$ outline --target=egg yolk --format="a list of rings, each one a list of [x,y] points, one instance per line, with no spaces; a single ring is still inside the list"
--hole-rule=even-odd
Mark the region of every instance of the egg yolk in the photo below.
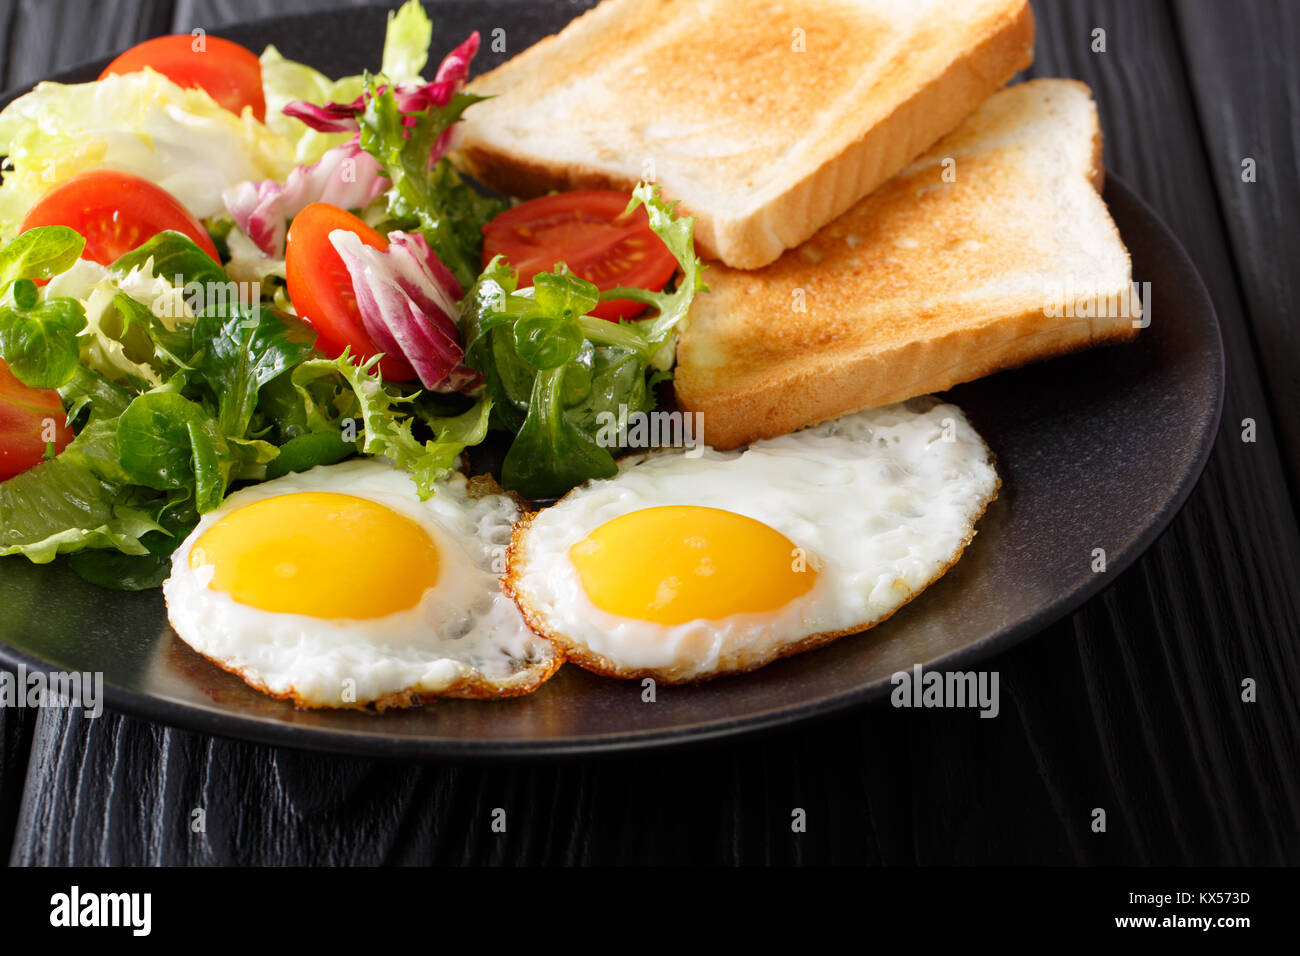
[[[306,492],[278,496],[251,503],[220,519],[198,538],[189,555],[190,568],[214,567],[210,588],[228,593],[235,601],[264,611],[305,615],[317,618],[373,619],[416,606],[423,594],[438,580],[439,558],[434,540],[419,523],[376,502],[342,493]]]
[[[607,521],[569,549],[569,556],[592,603],[611,614],[673,626],[697,619],[717,620],[736,614],[762,613],[776,610],[811,589],[817,573],[788,538],[760,521],[720,509],[691,506],[662,506],[632,512]]]

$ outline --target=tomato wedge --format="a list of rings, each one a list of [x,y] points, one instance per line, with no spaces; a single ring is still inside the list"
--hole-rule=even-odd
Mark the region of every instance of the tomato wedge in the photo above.
[[[381,251],[387,249],[389,240],[352,214],[329,203],[314,202],[293,217],[286,240],[286,270],[288,293],[297,313],[312,325],[318,335],[317,348],[331,358],[339,356],[347,347],[358,360],[367,359],[381,352],[365,330],[356,301],[351,277],[341,257],[329,239],[330,232],[340,229],[354,232],[363,243]],[[385,354],[378,365],[386,381],[408,381],[416,377],[412,368],[402,357]]]
[[[19,381],[4,362],[0,360],[0,480],[6,480],[38,464],[45,458],[46,438],[51,438],[55,453],[62,451],[72,439],[73,433],[65,424],[66,414],[59,394],[55,390],[30,388]]]
[[[21,227],[21,232],[38,226],[63,225],[75,229],[87,239],[82,257],[107,266],[161,231],[172,230],[184,233],[215,261],[219,261],[217,250],[207,232],[195,217],[171,194],[142,177],[101,168],[77,175],[54,187],[29,212]]]
[[[236,43],[214,36],[182,34],[154,38],[136,45],[114,59],[102,72],[99,79],[109,75],[137,72],[149,67],[183,87],[203,89],[219,104],[238,116],[248,106],[258,121],[264,122],[266,109],[260,61],[251,51]]]
[[[519,286],[529,286],[537,273],[550,271],[562,261],[578,276],[594,283],[601,291],[623,286],[657,291],[664,287],[678,268],[674,256],[649,227],[648,216],[643,206],[623,217],[631,195],[615,191],[591,190],[556,194],[527,201],[505,212],[483,227],[484,240],[483,265],[499,253],[519,272]],[[611,320],[632,318],[644,311],[644,305],[628,300],[603,301],[591,314]]]

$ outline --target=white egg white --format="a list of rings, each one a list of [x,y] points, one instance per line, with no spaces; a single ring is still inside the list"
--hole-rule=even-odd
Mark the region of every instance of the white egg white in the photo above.
[[[218,509],[206,515],[174,554],[171,575],[163,586],[170,621],[177,634],[196,651],[264,692],[310,707],[404,706],[437,696],[496,697],[529,693],[552,675],[563,659],[550,644],[529,631],[516,606],[499,589],[499,564],[519,508],[506,494],[473,495],[463,474],[452,474],[429,500],[420,502],[411,476],[375,459],[359,459],[287,476],[235,492]],[[225,516],[256,501],[275,496],[309,491],[342,493],[371,500],[415,521],[433,537],[439,553],[438,579],[414,608],[376,619],[336,620],[260,610],[209,587],[215,569],[210,565],[190,566],[190,552],[203,534]],[[339,587],[347,587],[346,572],[340,574]]]
[[[570,659],[601,674],[684,682],[753,669],[775,659],[869,627],[885,619],[948,570],[974,536],[974,526],[1000,486],[989,449],[956,406],[922,399],[854,414],[736,451],[707,450],[696,459],[674,450],[622,458],[617,476],[588,483],[517,526],[505,585],[534,629],[562,647]],[[611,518],[667,504],[718,508],[753,518],[782,533],[806,555],[819,574],[812,588],[777,611],[668,625],[613,615],[590,602],[568,550]]]

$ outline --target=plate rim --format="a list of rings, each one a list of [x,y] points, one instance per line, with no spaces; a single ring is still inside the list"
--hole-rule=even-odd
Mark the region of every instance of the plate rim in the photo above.
[[[560,758],[698,745],[797,723],[816,721],[883,697],[889,682],[880,681],[801,705],[778,707],[764,712],[642,732],[619,732],[580,737],[476,740],[444,737],[384,735],[360,731],[307,727],[191,705],[112,685],[104,684],[103,705],[117,714],[231,740],[290,748],[295,750],[383,759],[448,759],[477,761]],[[1192,276],[1190,294],[1203,302],[1215,343],[1211,370],[1215,391],[1210,425],[1198,435],[1192,462],[1148,524],[1124,549],[1108,559],[1108,575],[1091,577],[1034,615],[952,653],[921,664],[949,668],[1002,654],[1077,610],[1082,604],[1109,589],[1168,529],[1202,477],[1218,436],[1224,404],[1226,360],[1217,310],[1200,273],[1181,240],[1154,209],[1121,177],[1106,168],[1105,189],[1114,189],[1150,223],[1156,236],[1172,249],[1176,266]],[[221,26],[213,35],[232,30],[240,32],[323,17],[381,11],[374,7],[343,7],[304,15],[279,15]],[[30,672],[55,670],[52,664],[0,641],[0,663]],[[71,66],[41,80],[61,81],[107,64],[112,57],[99,57]],[[36,83],[0,92],[0,108],[33,87]]]

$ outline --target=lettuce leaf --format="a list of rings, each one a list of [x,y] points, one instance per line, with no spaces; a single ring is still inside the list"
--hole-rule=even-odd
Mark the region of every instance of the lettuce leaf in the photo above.
[[[0,556],[23,555],[35,563],[47,563],[58,554],[89,548],[110,548],[126,554],[145,554],[148,550],[140,539],[150,532],[164,530],[143,506],[147,499],[137,500],[120,486],[99,477],[67,453],[73,449],[94,455],[104,454],[92,446],[103,437],[98,433],[86,435],[83,431],[64,453],[0,484]]]
[[[411,473],[422,500],[434,495],[437,482],[448,474],[465,448],[480,443],[487,434],[491,408],[490,401],[481,397],[467,412],[455,417],[421,419],[435,437],[422,441],[412,431],[417,420],[407,409],[414,397],[398,395],[386,388],[377,369],[378,356],[356,366],[347,351],[337,359],[310,359],[295,367],[290,378],[307,410],[306,419],[313,431],[339,431],[350,424],[362,452],[386,458],[396,466]]]
[[[118,277],[125,277],[136,271],[159,278],[182,287],[191,283],[202,285],[210,283],[223,284],[230,281],[224,269],[187,236],[182,233],[168,230],[158,233],[136,248],[120,256],[112,265],[111,272]]]
[[[484,97],[462,92],[452,93],[443,106],[430,101],[422,112],[402,112],[398,91],[375,76],[368,85],[364,110],[359,117],[361,147],[380,163],[392,185],[387,194],[387,230],[420,231],[439,260],[449,268],[463,287],[468,287],[479,273],[483,226],[507,207],[503,201],[482,195],[466,184],[444,156],[449,131],[467,108]]]
[[[394,83],[403,83],[420,80],[422,71],[427,63],[432,36],[432,23],[418,0],[407,0],[398,11],[389,13],[380,71]]]
[[[105,166],[140,175],[167,190],[200,219],[222,213],[221,191],[240,182],[284,177],[296,161],[292,144],[247,113],[240,118],[217,104],[204,90],[182,88],[151,69],[81,84],[39,83],[34,90],[12,101],[0,114],[0,155],[7,156],[0,191],[0,238],[15,236],[26,213],[51,187],[86,169]]]
[[[71,299],[53,299],[26,309],[0,305],[0,355],[18,380],[32,388],[60,388],[72,378],[78,365],[79,346],[77,336],[86,325],[85,314],[81,304]]]
[[[47,280],[68,270],[80,257],[85,245],[85,238],[68,226],[50,225],[30,229],[0,248],[0,288],[18,279]]]
[[[290,146],[294,166],[309,166],[319,161],[327,151],[347,142],[351,134],[319,131],[283,113],[284,107],[293,102],[303,101],[319,106],[334,102],[347,103],[360,97],[365,87],[365,76],[353,75],[334,80],[308,65],[285,58],[275,46],[267,45],[260,58],[266,111],[266,125]],[[400,83],[418,81],[427,62],[432,33],[432,24],[417,0],[409,0],[399,11],[389,13],[381,70],[392,81]]]
[[[223,434],[237,436],[246,435],[262,387],[313,353],[315,333],[299,319],[265,308],[239,308],[225,315],[205,313],[195,320],[192,334],[196,369],[206,387],[213,395],[217,408],[217,422]]]
[[[195,315],[192,305],[204,306],[210,300],[223,310],[238,306],[238,291],[220,267],[183,234],[165,231],[123,256],[109,268],[82,259],[50,282],[44,292],[44,302],[77,301],[84,313],[85,323],[78,337],[80,364],[108,380],[141,391],[160,385],[169,376],[186,367],[192,351],[191,328]]]
[[[304,101],[319,105],[334,102],[349,102],[360,96],[364,86],[364,78],[358,75],[332,80],[310,66],[287,59],[273,46],[267,46],[260,58],[266,104],[266,125],[286,142],[292,151],[292,165],[310,165],[316,162],[330,149],[346,143],[349,133],[326,133],[313,130],[298,120],[283,114],[283,108],[291,102]]]

